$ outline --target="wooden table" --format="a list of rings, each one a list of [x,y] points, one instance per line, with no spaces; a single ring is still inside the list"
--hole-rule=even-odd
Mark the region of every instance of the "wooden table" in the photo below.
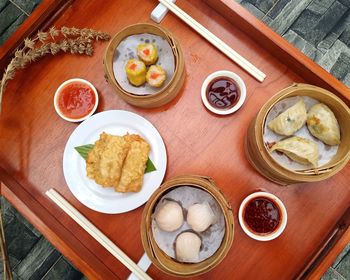
[[[281,187],[260,176],[249,164],[244,153],[243,144],[247,126],[264,103],[278,91],[295,82],[308,82],[328,88],[348,102],[349,90],[232,1],[218,0],[208,0],[209,4],[215,6],[215,10],[203,2],[196,0],[178,2],[181,7],[267,74],[265,83],[259,83],[232,62],[173,15],[169,14],[161,24],[177,37],[184,51],[187,75],[184,87],[177,98],[168,105],[155,109],[140,109],[127,104],[115,94],[104,78],[102,63],[106,43],[97,43],[93,57],[62,55],[47,57],[19,72],[9,84],[3,100],[3,108],[0,118],[0,169],[1,193],[63,253],[75,266],[91,279],[125,279],[130,272],[43,194],[50,188],[55,188],[75,207],[133,259],[137,262],[144,252],[141,242],[139,225],[143,206],[126,214],[112,215],[102,214],[89,209],[76,200],[66,185],[62,170],[63,151],[68,138],[77,125],[63,120],[56,114],[53,105],[53,95],[58,86],[69,78],[80,77],[91,81],[98,89],[100,97],[99,112],[114,109],[128,110],[144,116],[154,124],[164,139],[168,154],[168,166],[165,179],[182,174],[198,174],[212,177],[235,209],[235,235],[231,250],[222,263],[210,272],[197,278],[199,279],[290,279],[297,276],[312,259],[338,220],[350,205],[350,165],[331,179],[318,183]],[[119,1],[87,1],[77,0],[53,22],[57,26],[88,27],[105,31],[113,35],[125,26],[139,22],[150,22],[149,15],[157,3],[151,0]],[[258,242],[246,236],[238,224],[237,215],[239,204],[246,196],[257,189],[263,189],[275,194],[283,200],[287,208],[289,221],[286,230],[278,239],[268,242]],[[207,75],[222,68],[233,71],[243,78],[247,86],[247,98],[243,107],[233,115],[220,117],[207,111],[200,100],[200,87]],[[350,239],[350,231],[346,230],[326,258],[309,276],[318,277],[325,271],[335,257]],[[171,279],[152,265],[148,272],[155,279]],[[229,21],[219,14],[226,15]]]

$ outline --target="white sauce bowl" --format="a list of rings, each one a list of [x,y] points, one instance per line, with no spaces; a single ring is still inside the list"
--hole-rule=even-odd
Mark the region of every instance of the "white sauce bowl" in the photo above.
[[[72,122],[80,122],[86,119],[92,115],[96,110],[99,102],[99,99],[97,91],[95,87],[89,81],[79,78],[74,78],[66,81],[61,84],[56,91],[54,97],[54,107],[57,114],[62,118],[67,121]],[[81,118],[76,119],[65,116],[60,110],[58,104],[58,97],[62,89],[64,88],[71,83],[80,83],[85,84],[93,90],[95,97],[95,104],[93,108],[88,114]]]
[[[287,224],[287,212],[285,207],[281,200],[273,194],[265,192],[255,192],[246,197],[242,202],[240,206],[238,214],[239,222],[244,232],[250,237],[256,240],[261,241],[269,241],[274,239],[281,235],[285,228]],[[246,224],[243,217],[245,208],[250,201],[257,197],[263,197],[268,199],[272,201],[276,204],[280,211],[280,222],[276,230],[270,233],[260,235],[251,230]]]
[[[231,114],[237,111],[243,104],[246,98],[246,88],[245,84],[241,78],[236,74],[230,71],[224,70],[220,70],[209,75],[204,81],[201,88],[201,95],[202,101],[206,107],[207,109],[216,114],[222,115],[226,115]],[[231,108],[225,109],[218,109],[212,106],[209,102],[207,96],[207,88],[212,80],[213,80],[219,77],[228,78],[233,80],[236,84],[240,93],[239,99],[237,103]]]

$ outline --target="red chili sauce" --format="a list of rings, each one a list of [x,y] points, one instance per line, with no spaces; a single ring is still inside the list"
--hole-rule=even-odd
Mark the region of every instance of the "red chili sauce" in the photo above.
[[[96,102],[96,98],[93,90],[87,85],[83,83],[75,82],[65,86],[58,95],[57,102],[58,107],[62,114],[67,117],[73,119],[79,119],[84,117],[90,113],[93,109]]]
[[[265,197],[257,197],[250,200],[247,204],[245,208],[243,216],[245,222],[249,228],[258,234],[266,234],[274,232],[278,228],[281,219],[281,215],[279,207],[271,200]]]
[[[235,106],[238,102],[240,97],[240,93],[239,88],[235,82],[231,79],[226,77],[219,77],[212,80],[209,84],[207,88],[207,98],[209,103],[214,107],[218,109],[229,109]]]

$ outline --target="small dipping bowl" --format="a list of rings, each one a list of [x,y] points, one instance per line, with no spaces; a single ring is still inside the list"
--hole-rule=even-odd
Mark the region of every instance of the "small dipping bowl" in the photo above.
[[[269,241],[274,239],[281,235],[285,228],[287,223],[287,212],[285,207],[281,200],[273,194],[265,192],[255,192],[246,197],[240,205],[238,216],[240,225],[245,233],[253,239],[261,241]],[[262,213],[266,214],[270,217],[269,223],[262,218]],[[278,220],[276,223],[276,215]]]
[[[62,83],[58,88],[54,96],[54,106],[56,111],[59,116],[65,120],[72,122],[80,122],[86,119],[92,115],[96,110],[98,105],[99,99],[98,94],[96,89],[90,82],[83,79],[77,78],[73,78]]]
[[[208,76],[204,81],[201,88],[201,97],[203,102],[207,109],[214,113],[221,115],[227,115],[236,112],[243,104],[245,100],[246,96],[246,88],[245,84],[241,78],[236,74],[230,71],[225,70],[221,70],[213,73]]]

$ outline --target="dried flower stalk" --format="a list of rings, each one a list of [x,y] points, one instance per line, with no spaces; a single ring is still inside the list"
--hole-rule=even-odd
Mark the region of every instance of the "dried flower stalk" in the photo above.
[[[31,39],[27,38],[24,41],[24,47],[16,50],[15,55],[5,70],[1,81],[0,82],[0,111],[1,113],[2,97],[7,85],[8,81],[14,78],[16,70],[24,68],[30,63],[36,61],[47,54],[55,55],[61,51],[67,53],[92,56],[93,52],[93,41],[104,40],[109,40],[111,36],[106,33],[87,28],[81,29],[75,28],[61,27],[61,29],[57,29],[53,26],[46,32],[39,31],[35,37]]]

